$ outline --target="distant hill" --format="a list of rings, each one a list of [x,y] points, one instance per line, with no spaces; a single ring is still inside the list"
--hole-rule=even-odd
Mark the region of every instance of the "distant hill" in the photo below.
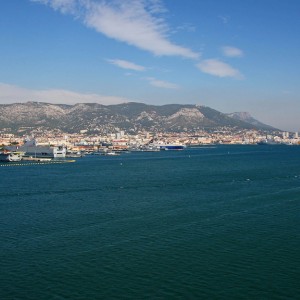
[[[84,130],[91,132],[109,133],[118,130],[125,130],[134,133],[140,130],[145,130],[155,132],[182,132],[193,131],[201,129],[211,130],[216,128],[227,127],[245,129],[272,130],[273,128],[256,120],[246,113],[241,113],[225,114],[211,108],[205,106],[172,104],[167,105],[157,106],[131,102],[122,104],[112,105],[104,105],[93,103],[83,103],[72,105],[61,105],[39,102],[28,102],[26,103],[19,103],[0,105],[0,128],[10,128],[14,132],[25,133],[34,129],[47,130],[52,130],[57,129],[69,133],[75,133]]]
[[[246,112],[235,112],[233,113],[227,114],[228,116],[237,120],[243,121],[258,127],[263,130],[278,130],[273,127],[269,125],[267,125],[257,120],[250,115],[250,113]]]

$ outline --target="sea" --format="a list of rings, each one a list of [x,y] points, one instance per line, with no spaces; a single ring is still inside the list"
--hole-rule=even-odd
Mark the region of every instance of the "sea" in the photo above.
[[[217,145],[192,148],[180,151],[140,152],[124,153],[119,156],[88,155],[72,163],[42,164],[0,164],[0,299],[218,299],[300,299],[300,146]]]

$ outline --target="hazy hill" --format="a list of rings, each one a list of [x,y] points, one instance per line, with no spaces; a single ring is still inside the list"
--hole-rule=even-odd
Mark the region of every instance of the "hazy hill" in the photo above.
[[[227,114],[228,116],[233,118],[239,120],[243,121],[258,127],[264,130],[273,130],[275,129],[271,126],[265,124],[259,121],[254,118],[247,112],[235,112],[233,113]]]
[[[157,106],[134,102],[107,106],[94,103],[69,105],[59,105],[40,102],[29,102],[25,103],[19,103],[0,105],[0,128],[10,128],[14,132],[18,131],[20,132],[35,129],[50,130],[57,129],[71,133],[78,132],[81,130],[86,130],[90,132],[111,132],[115,130],[125,130],[129,132],[136,132],[139,130],[144,130],[156,132],[160,131],[171,132],[194,131],[200,129],[211,129],[223,127],[232,127],[243,129],[251,129],[272,130],[273,128],[256,120],[246,113],[241,113],[225,114],[211,108],[205,106],[172,104],[168,105]]]

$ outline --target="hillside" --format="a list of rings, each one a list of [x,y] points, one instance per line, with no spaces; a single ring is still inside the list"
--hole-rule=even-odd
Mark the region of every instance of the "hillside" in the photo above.
[[[275,129],[271,126],[265,124],[259,121],[254,118],[247,112],[233,112],[235,113],[226,114],[230,117],[241,121],[246,122],[253,125],[258,127],[263,130],[273,130]]]
[[[216,128],[225,127],[244,129],[273,130],[272,127],[264,124],[247,115],[247,118],[238,118],[236,113],[232,115],[225,114],[211,108],[205,106],[172,104],[168,105],[157,106],[134,102],[107,106],[95,103],[68,105],[61,105],[39,102],[28,102],[26,103],[19,103],[0,105],[0,128],[10,128],[12,132],[25,133],[33,129],[48,130],[52,130],[56,129],[69,133],[75,133],[84,130],[103,133],[119,130],[125,130],[134,133],[140,130],[144,130],[156,132],[181,132],[186,131],[190,132],[202,129],[211,130]]]

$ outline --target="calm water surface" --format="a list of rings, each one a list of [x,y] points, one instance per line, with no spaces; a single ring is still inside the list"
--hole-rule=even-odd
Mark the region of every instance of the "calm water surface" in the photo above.
[[[0,299],[300,299],[300,146],[219,146],[156,153],[132,153],[114,157],[91,156],[78,159],[75,163],[0,167],[0,221],[1,229],[0,257]]]

